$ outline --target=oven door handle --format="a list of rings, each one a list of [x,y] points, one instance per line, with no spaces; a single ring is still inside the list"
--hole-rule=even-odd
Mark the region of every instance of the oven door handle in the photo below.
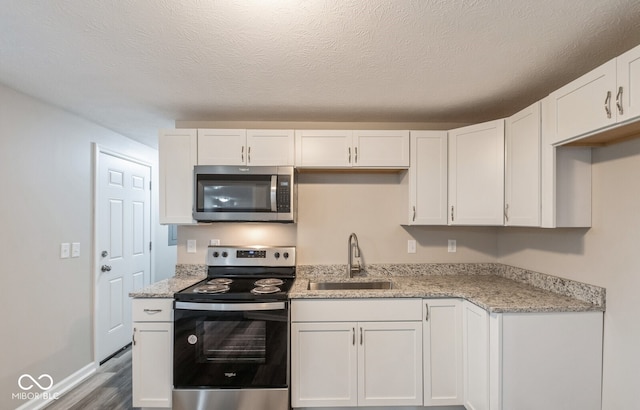
[[[271,178],[270,196],[271,206],[271,212],[277,212],[277,175],[272,175]]]
[[[286,302],[242,303],[212,303],[190,302],[175,301],[175,308],[178,309],[208,311],[254,311],[277,310],[282,310],[286,309]]]

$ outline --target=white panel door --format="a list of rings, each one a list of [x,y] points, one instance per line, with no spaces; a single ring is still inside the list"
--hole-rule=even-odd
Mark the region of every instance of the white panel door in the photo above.
[[[329,322],[322,323],[292,323],[291,336],[291,393],[292,407],[357,406],[357,366],[356,323],[348,322],[335,323]]]
[[[150,202],[150,167],[103,152],[99,152],[98,160],[96,199],[97,203],[96,230],[97,245],[96,302],[96,360],[101,361],[131,342],[131,302],[129,293],[150,284],[150,231],[151,227]]]
[[[462,301],[458,299],[428,299],[424,301],[425,321],[423,326],[424,380],[424,406],[462,405],[464,400],[463,391],[463,382],[462,315]]]
[[[198,165],[247,165],[246,129],[198,129],[197,133],[198,137],[198,146],[197,150],[198,156]]]
[[[540,102],[537,102],[507,119],[505,123],[505,225],[512,226],[540,226],[541,211],[541,119]]]
[[[358,332],[359,343],[358,354],[358,406],[419,406],[423,404],[422,385],[422,322],[360,322]]]
[[[411,164],[409,170],[409,181],[410,199],[408,225],[447,225],[447,131],[411,131]]]
[[[448,222],[452,225],[503,225],[504,187],[504,120],[496,120],[449,131],[449,203]]]
[[[626,121],[640,116],[640,45],[623,54],[616,59],[617,69],[617,82],[618,88],[616,91],[616,103],[621,105],[617,108],[617,121]]]
[[[247,130],[246,138],[247,152],[247,165],[258,166],[293,166],[295,154],[294,149],[294,130]]]
[[[410,153],[409,146],[410,142],[409,131],[375,130],[359,130],[353,132],[353,166],[359,167],[386,168],[384,167],[401,168],[408,168],[410,163]]]

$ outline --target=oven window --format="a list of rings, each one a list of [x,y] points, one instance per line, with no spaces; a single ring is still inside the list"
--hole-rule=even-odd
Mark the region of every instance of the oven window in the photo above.
[[[271,211],[271,176],[264,176],[262,175],[252,176],[250,180],[247,176],[240,176],[198,175],[198,211],[205,212],[242,212]]]
[[[263,321],[203,321],[198,324],[198,338],[199,344],[197,362],[202,363],[251,363],[262,364],[266,362],[267,324]]]

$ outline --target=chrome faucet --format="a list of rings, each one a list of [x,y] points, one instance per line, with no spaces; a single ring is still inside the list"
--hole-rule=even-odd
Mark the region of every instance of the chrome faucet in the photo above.
[[[358,239],[355,233],[351,233],[348,240],[348,253],[347,274],[349,278],[352,278],[354,273],[358,273],[362,270],[358,260],[354,267],[353,261],[353,257],[360,259],[360,252],[358,243]]]

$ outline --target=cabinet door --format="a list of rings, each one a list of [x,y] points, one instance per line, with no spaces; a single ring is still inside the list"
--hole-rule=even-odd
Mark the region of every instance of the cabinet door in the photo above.
[[[463,393],[462,328],[462,301],[458,299],[426,299],[424,304],[425,314],[424,312],[425,321],[423,325],[424,379],[424,406],[462,405],[464,400]]]
[[[173,130],[161,130],[159,134],[159,147],[158,151],[159,157],[159,220],[161,224],[188,224],[195,223],[192,216],[193,200],[193,168],[197,161],[197,131],[193,129],[177,129]]]
[[[347,168],[351,166],[354,156],[352,145],[352,131],[318,130],[295,130],[296,167],[325,168]]]
[[[134,330],[132,352],[132,401],[133,407],[158,407],[171,408],[172,384],[173,326],[172,322],[133,322]]]
[[[246,138],[247,150],[246,155],[247,165],[258,166],[294,166],[294,130],[247,130]]]
[[[344,322],[338,323],[324,322],[322,323],[292,323],[291,330],[291,383],[292,407],[357,406],[357,366],[356,323]]]
[[[467,410],[489,410],[489,325],[487,312],[483,309],[469,302],[464,301],[463,304],[463,345],[464,405]]]
[[[409,188],[410,196],[409,217],[408,221],[409,225],[447,225],[447,131],[411,131],[411,164],[409,170]]]
[[[617,121],[624,121],[630,120],[640,116],[640,46],[639,46],[623,54],[616,59],[617,71],[617,75],[616,104],[620,104],[620,107],[617,106]]]
[[[615,59],[608,62],[561,88],[550,94],[552,108],[550,112],[552,126],[550,130],[552,134],[551,143],[556,144],[615,123],[616,119],[615,107],[616,75],[616,63]]]
[[[358,354],[358,406],[421,406],[423,401],[422,388],[422,322],[360,322],[358,332],[359,345]]]
[[[242,129],[198,129],[198,165],[246,165],[247,161],[246,130]]]
[[[360,130],[353,132],[353,166],[358,167],[383,168],[408,168],[410,163],[409,153],[410,154],[409,146],[410,140],[409,135],[409,131],[390,131]]]
[[[504,183],[504,120],[497,120],[449,131],[449,225],[503,225]]]
[[[505,225],[512,226],[540,226],[540,184],[541,172],[540,167],[541,157],[541,119],[540,102],[535,103],[506,120],[505,131],[505,144],[506,148],[505,161]]]

